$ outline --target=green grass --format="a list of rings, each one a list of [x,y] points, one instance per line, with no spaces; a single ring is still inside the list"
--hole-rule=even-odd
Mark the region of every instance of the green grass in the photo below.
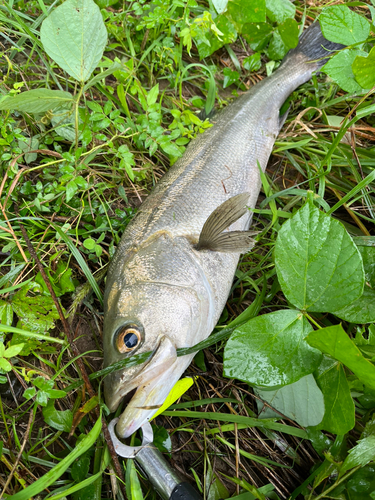
[[[264,38],[256,45],[247,26],[256,20],[241,20],[233,6],[230,16],[237,21],[237,34],[219,23],[219,39],[208,16],[198,23],[203,12],[214,13],[212,2],[130,2],[99,0],[109,40],[98,66],[85,82],[78,82],[50,58],[38,35],[43,20],[62,2],[13,0],[0,6],[1,70],[0,97],[43,88],[68,92],[75,97],[75,105],[39,112],[3,109],[0,113],[0,340],[9,351],[0,351],[0,482],[4,497],[27,498],[40,493],[43,498],[112,498],[117,488],[117,498],[157,498],[146,479],[125,461],[113,466],[104,435],[100,434],[101,418],[110,420],[102,395],[102,341],[104,275],[124,229],[144,199],[166,170],[182,155],[188,142],[210,125],[205,117],[214,107],[221,108],[277,66],[294,39],[285,37],[279,45]],[[155,421],[155,443],[170,456],[173,464],[211,500],[249,493],[241,499],[357,499],[359,486],[363,500],[374,498],[374,456],[370,449],[360,465],[346,469],[358,440],[373,437],[374,390],[350,369],[340,365],[355,405],[355,426],[343,435],[299,424],[278,414],[259,419],[260,395],[244,382],[223,377],[224,346],[234,329],[262,315],[293,308],[276,271],[274,247],[282,227],[309,198],[321,210],[340,221],[357,244],[369,270],[365,278],[371,284],[374,240],[374,164],[375,160],[372,93],[364,90],[354,95],[341,90],[335,82],[320,75],[292,93],[288,119],[274,146],[253,220],[259,240],[253,252],[241,258],[228,302],[213,336],[203,343],[187,373],[200,375],[190,390],[173,406]],[[373,325],[341,320],[328,308],[319,312],[302,311],[317,331],[342,322],[343,328],[368,364],[375,358]],[[70,324],[63,327],[53,298],[28,248],[21,225],[25,230]],[[325,5],[296,2],[296,13],[290,17],[290,34],[301,20],[316,18]],[[354,2],[351,11],[368,16],[370,3]],[[273,32],[284,33],[280,18],[267,20]],[[342,127],[333,126],[331,116],[344,119]],[[373,42],[370,34],[363,49],[369,52]],[[280,13],[275,2],[269,15]],[[205,40],[217,49],[211,53]]]

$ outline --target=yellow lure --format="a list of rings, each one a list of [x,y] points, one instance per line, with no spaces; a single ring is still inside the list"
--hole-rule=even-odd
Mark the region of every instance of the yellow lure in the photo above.
[[[161,414],[167,409],[185,393],[192,386],[194,382],[198,377],[186,377],[179,380],[174,386],[168,395],[164,403],[154,415],[151,420]]]

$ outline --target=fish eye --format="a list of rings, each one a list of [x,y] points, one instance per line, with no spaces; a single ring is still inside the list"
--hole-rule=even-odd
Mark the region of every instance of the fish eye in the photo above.
[[[136,349],[140,344],[142,340],[142,334],[140,329],[135,325],[127,325],[120,328],[116,335],[115,343],[117,348],[120,353],[127,353],[132,351]]]

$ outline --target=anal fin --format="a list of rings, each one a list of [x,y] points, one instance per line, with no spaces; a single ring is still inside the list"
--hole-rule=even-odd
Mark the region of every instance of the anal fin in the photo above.
[[[257,233],[252,231],[238,231],[224,232],[225,229],[235,222],[247,212],[246,204],[250,195],[249,193],[242,193],[227,200],[223,203],[209,216],[202,229],[197,246],[198,250],[206,249],[219,252],[229,252],[244,253],[250,250],[256,242],[251,238]]]

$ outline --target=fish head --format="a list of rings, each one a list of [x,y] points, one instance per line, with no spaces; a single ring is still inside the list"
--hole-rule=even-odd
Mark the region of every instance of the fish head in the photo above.
[[[135,389],[136,391],[120,418],[116,428],[117,434],[121,437],[128,437],[152,417],[163,403],[176,382],[190,363],[193,355],[184,356],[177,358],[177,348],[192,346],[202,339],[202,332],[207,336],[209,309],[207,298],[199,283],[195,283],[189,270],[190,283],[174,282],[165,275],[162,283],[162,277],[151,276],[152,280],[146,281],[132,281],[127,274],[127,286],[123,286],[123,281],[112,272],[113,277],[110,288],[106,288],[104,330],[104,366],[108,366],[123,359],[142,353],[151,352],[151,356],[146,362],[110,373],[104,380],[104,392],[106,404],[111,412],[116,410],[124,396]],[[166,253],[152,252],[156,256],[171,261],[172,256],[166,248]],[[142,268],[139,262],[140,255],[138,255],[138,276],[142,276]],[[149,266],[151,249],[148,250],[147,257]],[[177,267],[175,271],[178,275],[178,260],[174,255]],[[127,270],[131,267],[131,263],[127,263]]]

